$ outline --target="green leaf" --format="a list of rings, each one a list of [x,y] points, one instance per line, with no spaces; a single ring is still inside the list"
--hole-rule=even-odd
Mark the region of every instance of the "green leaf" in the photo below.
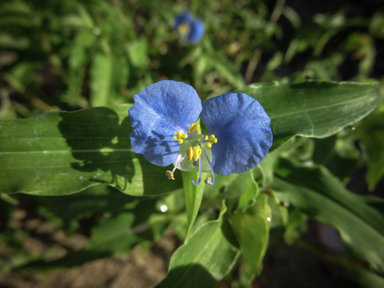
[[[242,174],[248,174],[250,179],[249,184],[247,188],[240,196],[236,202],[234,207],[233,208],[234,213],[238,212],[239,211],[243,212],[250,206],[255,202],[255,198],[256,198],[259,192],[258,186],[252,176],[251,171],[246,172]]]
[[[219,53],[204,52],[200,57],[204,59],[205,59],[206,63],[213,66],[230,84],[237,88],[243,87],[244,85],[244,81],[241,75],[238,71],[234,66],[232,62],[228,61],[228,59],[223,55]]]
[[[91,74],[91,81],[90,85],[91,91],[91,96],[90,98],[92,106],[101,106],[109,104],[109,99],[108,99],[110,92],[111,81],[112,75],[112,59],[113,61],[112,55],[108,55],[103,53],[99,53],[94,56],[90,72]]]
[[[269,245],[276,242],[281,239],[284,234],[286,225],[288,224],[288,213],[287,208],[280,204],[280,200],[277,196],[275,192],[271,190],[267,190],[268,200],[268,204],[270,208],[271,218],[270,220]]]
[[[262,193],[257,196],[255,204],[250,207],[244,212],[239,212],[231,217],[232,223],[232,227],[239,245],[245,262],[248,279],[251,280],[260,273],[260,266],[268,246],[269,232],[269,227],[268,216],[270,220],[270,209],[268,205],[268,196]]]
[[[342,181],[343,181],[349,178],[355,170],[360,154],[359,150],[353,146],[352,141],[338,139],[336,135],[325,139],[314,139],[315,148],[312,160],[317,164],[324,165],[332,174],[336,176]]]
[[[147,51],[147,40],[144,38],[140,39],[142,40],[137,40],[133,42],[126,46],[126,51],[132,65],[137,68],[145,68],[147,65],[148,60]]]
[[[307,223],[308,217],[298,209],[290,207],[289,212],[288,221],[284,234],[284,239],[287,244],[292,244],[303,234],[307,231]]]
[[[237,244],[231,229],[224,214],[226,210],[224,205],[219,218],[220,219],[208,222],[199,228],[192,236],[187,243],[180,247],[172,256],[168,274],[164,280],[155,287],[159,288],[163,287],[182,288],[194,287],[209,288],[213,288],[232,268],[236,262],[239,252],[237,248]]]
[[[26,119],[7,121],[0,121],[0,191],[6,193],[15,193],[20,192],[37,195],[63,195],[79,192],[91,186],[102,184],[108,184],[127,194],[139,196],[144,195],[158,195],[168,193],[181,188],[181,178],[170,182],[165,175],[166,168],[156,166],[151,164],[141,155],[135,153],[131,150],[129,135],[132,130],[128,113],[131,104],[119,105],[86,109],[75,112],[59,112],[49,113]]]
[[[383,211],[384,205],[384,201],[376,197],[356,195],[345,189],[340,181],[321,166],[314,166],[310,168],[300,166],[282,158],[280,164],[276,172],[278,176],[275,179],[273,186],[276,190],[283,191],[289,202],[304,213],[318,220],[339,230],[341,236],[345,244],[349,246],[359,258],[370,263],[371,268],[380,274],[384,276],[384,215]]]
[[[259,101],[271,118],[271,126],[274,136],[274,141],[289,136],[298,135],[308,137],[324,138],[334,134],[344,128],[344,127],[362,119],[374,110],[378,106],[379,96],[376,83],[339,82],[315,81],[307,81],[307,82],[292,84],[285,84],[277,82],[252,84],[236,91],[246,93]]]
[[[129,75],[129,67],[128,60],[125,54],[124,55],[116,56],[113,57],[111,81],[111,86],[110,95],[108,98],[109,104],[121,104],[127,101],[123,96],[124,91],[128,83]]]
[[[374,114],[368,118],[357,128],[356,135],[352,135],[360,140],[365,151],[367,155],[367,162],[368,170],[366,176],[366,180],[369,186],[369,188],[373,190],[384,174],[384,104],[378,112]]]
[[[76,35],[76,37],[71,44],[68,52],[69,56],[68,63],[69,61],[68,82],[68,89],[65,93],[66,98],[68,103],[72,105],[78,105],[78,97],[81,93],[81,89],[83,84],[84,78],[84,74],[85,70],[89,57],[89,53],[88,49],[94,45],[96,39],[92,33],[86,32],[81,32]]]
[[[384,278],[377,275],[369,271],[363,269],[355,268],[350,267],[349,269],[353,278],[354,278],[356,282],[360,284],[362,287],[369,288],[380,288],[384,287]]]
[[[266,157],[259,165],[263,175],[263,184],[265,185],[260,188],[266,188],[270,186],[273,182],[274,176],[274,170],[276,162],[282,154],[293,147],[295,143],[295,139],[294,138],[290,138],[290,139],[276,149],[268,153]]]
[[[16,37],[10,34],[8,34],[3,32],[1,33],[0,34],[0,47],[3,49],[10,49],[23,50],[29,48],[30,44],[30,40],[26,37]]]
[[[196,186],[191,182],[191,179],[195,179],[198,177],[198,173],[194,172],[184,172],[183,170],[182,175],[183,183],[185,194],[185,202],[187,214],[187,229],[186,233],[185,242],[189,240],[192,229],[194,223],[199,210],[204,193],[205,184],[201,183],[200,185]],[[203,180],[205,175],[202,175]]]

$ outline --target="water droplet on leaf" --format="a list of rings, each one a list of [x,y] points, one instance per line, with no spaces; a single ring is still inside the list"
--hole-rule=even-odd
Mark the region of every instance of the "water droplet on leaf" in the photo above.
[[[344,128],[344,132],[348,134],[352,134],[356,129],[356,127],[352,126],[347,126]]]

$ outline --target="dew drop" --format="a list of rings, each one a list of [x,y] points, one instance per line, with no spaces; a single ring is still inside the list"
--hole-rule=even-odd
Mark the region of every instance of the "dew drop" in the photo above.
[[[352,126],[347,126],[344,128],[344,132],[348,134],[352,134],[356,129],[356,127]]]
[[[168,209],[169,208],[165,205],[161,205],[160,209],[162,212],[166,212]]]
[[[271,220],[271,218],[269,217],[267,217],[267,221],[270,222]]]

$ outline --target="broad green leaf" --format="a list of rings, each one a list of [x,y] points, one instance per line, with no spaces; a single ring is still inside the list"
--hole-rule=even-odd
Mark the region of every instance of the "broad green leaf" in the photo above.
[[[215,174],[215,184],[213,185],[207,185],[205,188],[205,197],[214,198],[215,198],[220,194],[222,195],[226,193],[226,187],[232,183],[239,175],[240,174],[235,174],[233,173],[228,176],[218,175],[220,174]]]
[[[384,201],[376,197],[355,195],[344,188],[341,182],[322,166],[304,167],[284,159],[282,159],[276,172],[278,177],[275,177],[273,188],[283,192],[291,204],[309,216],[338,229],[345,244],[349,246],[359,258],[368,262],[374,271],[384,276],[384,213],[382,212],[384,207]]]
[[[271,217],[270,218],[269,244],[275,243],[282,238],[284,234],[286,225],[288,224],[288,213],[287,208],[280,204],[280,200],[275,193],[271,190],[267,190],[268,200],[268,204],[270,208]]]
[[[172,256],[168,274],[164,280],[155,287],[159,288],[161,287],[184,288],[192,287],[209,288],[213,288],[232,268],[236,262],[239,253],[233,233],[225,216],[225,212],[226,208],[224,207],[221,212],[218,220],[208,222],[199,228],[192,236],[187,243],[180,247]]]
[[[259,101],[271,119],[271,126],[274,136],[274,141],[289,136],[298,135],[308,137],[324,138],[334,134],[344,128],[344,127],[362,119],[374,110],[378,106],[379,96],[376,83],[339,82],[315,81],[307,81],[307,82],[292,84],[285,84],[277,82],[252,84],[236,91],[246,93]]]
[[[247,189],[251,180],[251,171],[246,171],[246,172],[239,174],[235,174],[232,181],[228,183],[227,187],[225,187],[225,188],[220,195],[226,198],[238,199]]]
[[[110,102],[108,98],[110,93],[111,80],[112,76],[112,59],[113,61],[112,55],[108,55],[103,53],[99,53],[94,56],[90,72],[91,74],[91,81],[90,85],[91,91],[91,104],[93,107],[106,105]]]
[[[256,198],[259,192],[258,186],[251,174],[251,171],[249,171],[249,178],[250,178],[248,187],[247,188],[240,196],[236,202],[234,208],[233,206],[233,210],[235,214],[237,211],[245,212],[244,211],[255,202],[255,198]]]
[[[366,180],[369,186],[369,188],[373,190],[384,174],[384,105],[382,105],[379,111],[365,120],[357,129],[355,133],[357,135],[351,135],[361,141],[362,145],[367,156],[367,162],[368,170],[366,176]]]
[[[363,269],[355,268],[350,267],[349,269],[353,278],[354,278],[356,282],[360,284],[362,287],[369,288],[380,288],[384,287],[384,278],[377,275],[369,271]]]
[[[72,112],[58,112],[43,114],[32,118],[0,122],[0,192],[9,193],[15,193],[20,192],[37,195],[64,195],[78,192],[95,185],[102,184],[108,184],[127,194],[138,196],[145,195],[158,195],[168,193],[181,188],[181,178],[170,182],[165,175],[166,168],[156,166],[151,164],[140,155],[134,153],[131,149],[129,135],[132,131],[128,114],[131,104],[120,105],[93,108]]]
[[[291,244],[295,242],[299,237],[307,231],[307,223],[308,217],[303,213],[299,210],[295,208],[290,208],[289,211],[288,221],[284,234],[284,239],[287,244]]]
[[[269,221],[271,216],[268,204],[268,195],[261,193],[256,197],[256,203],[243,212],[239,212],[231,217],[232,223],[232,227],[239,245],[245,262],[248,279],[251,280],[260,273],[260,266],[268,246],[269,232]]]
[[[273,182],[274,176],[274,170],[276,161],[278,160],[282,153],[286,152],[287,150],[292,149],[295,143],[295,139],[294,138],[290,138],[290,139],[276,149],[268,153],[266,157],[259,165],[261,170],[262,170],[263,176],[263,184],[265,185],[260,188],[266,188],[270,186]]]
[[[332,174],[336,176],[342,181],[343,181],[349,178],[355,170],[360,154],[359,150],[355,148],[352,142],[347,140],[342,139],[338,139],[336,135],[331,137],[323,139],[314,139],[315,148],[312,160],[317,164],[324,165]]]
[[[160,237],[159,231],[164,231],[170,220],[166,214],[162,214],[156,213],[156,201],[149,198],[137,198],[132,201],[125,204],[125,211],[113,214],[110,218],[104,218],[100,224],[93,228],[90,241],[82,250],[75,252],[71,252],[62,258],[52,261],[47,262],[42,260],[32,262],[19,268],[22,270],[47,270],[67,268],[98,259],[110,256],[128,252],[138,243],[147,240],[152,241]],[[160,225],[161,228],[155,227]]]
[[[191,178],[197,181],[198,173],[194,172],[186,172],[182,171],[182,177],[185,194],[185,201],[187,216],[187,229],[186,233],[185,242],[189,240],[192,229],[194,223],[200,207],[204,192],[204,187],[205,187],[204,183],[199,184],[201,185],[196,186],[191,182]],[[204,179],[204,175],[202,175],[202,179]]]

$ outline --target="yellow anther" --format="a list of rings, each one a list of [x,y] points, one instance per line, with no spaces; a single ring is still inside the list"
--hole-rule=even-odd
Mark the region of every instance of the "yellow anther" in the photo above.
[[[167,170],[165,175],[167,176],[169,180],[175,180],[174,175],[172,172],[173,171]]]
[[[196,134],[201,134],[200,125],[196,123],[192,124],[191,123],[189,130],[190,133],[192,133],[196,131],[198,133]]]
[[[187,134],[185,133],[181,133],[179,130],[173,138],[175,140],[179,142],[179,144],[183,144],[183,140],[181,139],[186,138],[187,138]]]
[[[209,135],[211,136],[206,135],[204,139],[206,139],[204,140],[210,142],[208,143],[207,144],[207,145],[210,149],[212,146],[212,144],[214,144],[218,142],[217,137],[216,139],[215,135],[211,134],[213,135]]]
[[[182,35],[188,32],[189,31],[189,27],[188,23],[182,23],[184,24],[180,24],[177,29],[180,34]]]
[[[199,159],[202,152],[201,147],[199,146],[195,146],[193,147],[189,147],[189,148],[186,152],[187,157],[189,161],[193,161],[191,160],[197,161]]]

